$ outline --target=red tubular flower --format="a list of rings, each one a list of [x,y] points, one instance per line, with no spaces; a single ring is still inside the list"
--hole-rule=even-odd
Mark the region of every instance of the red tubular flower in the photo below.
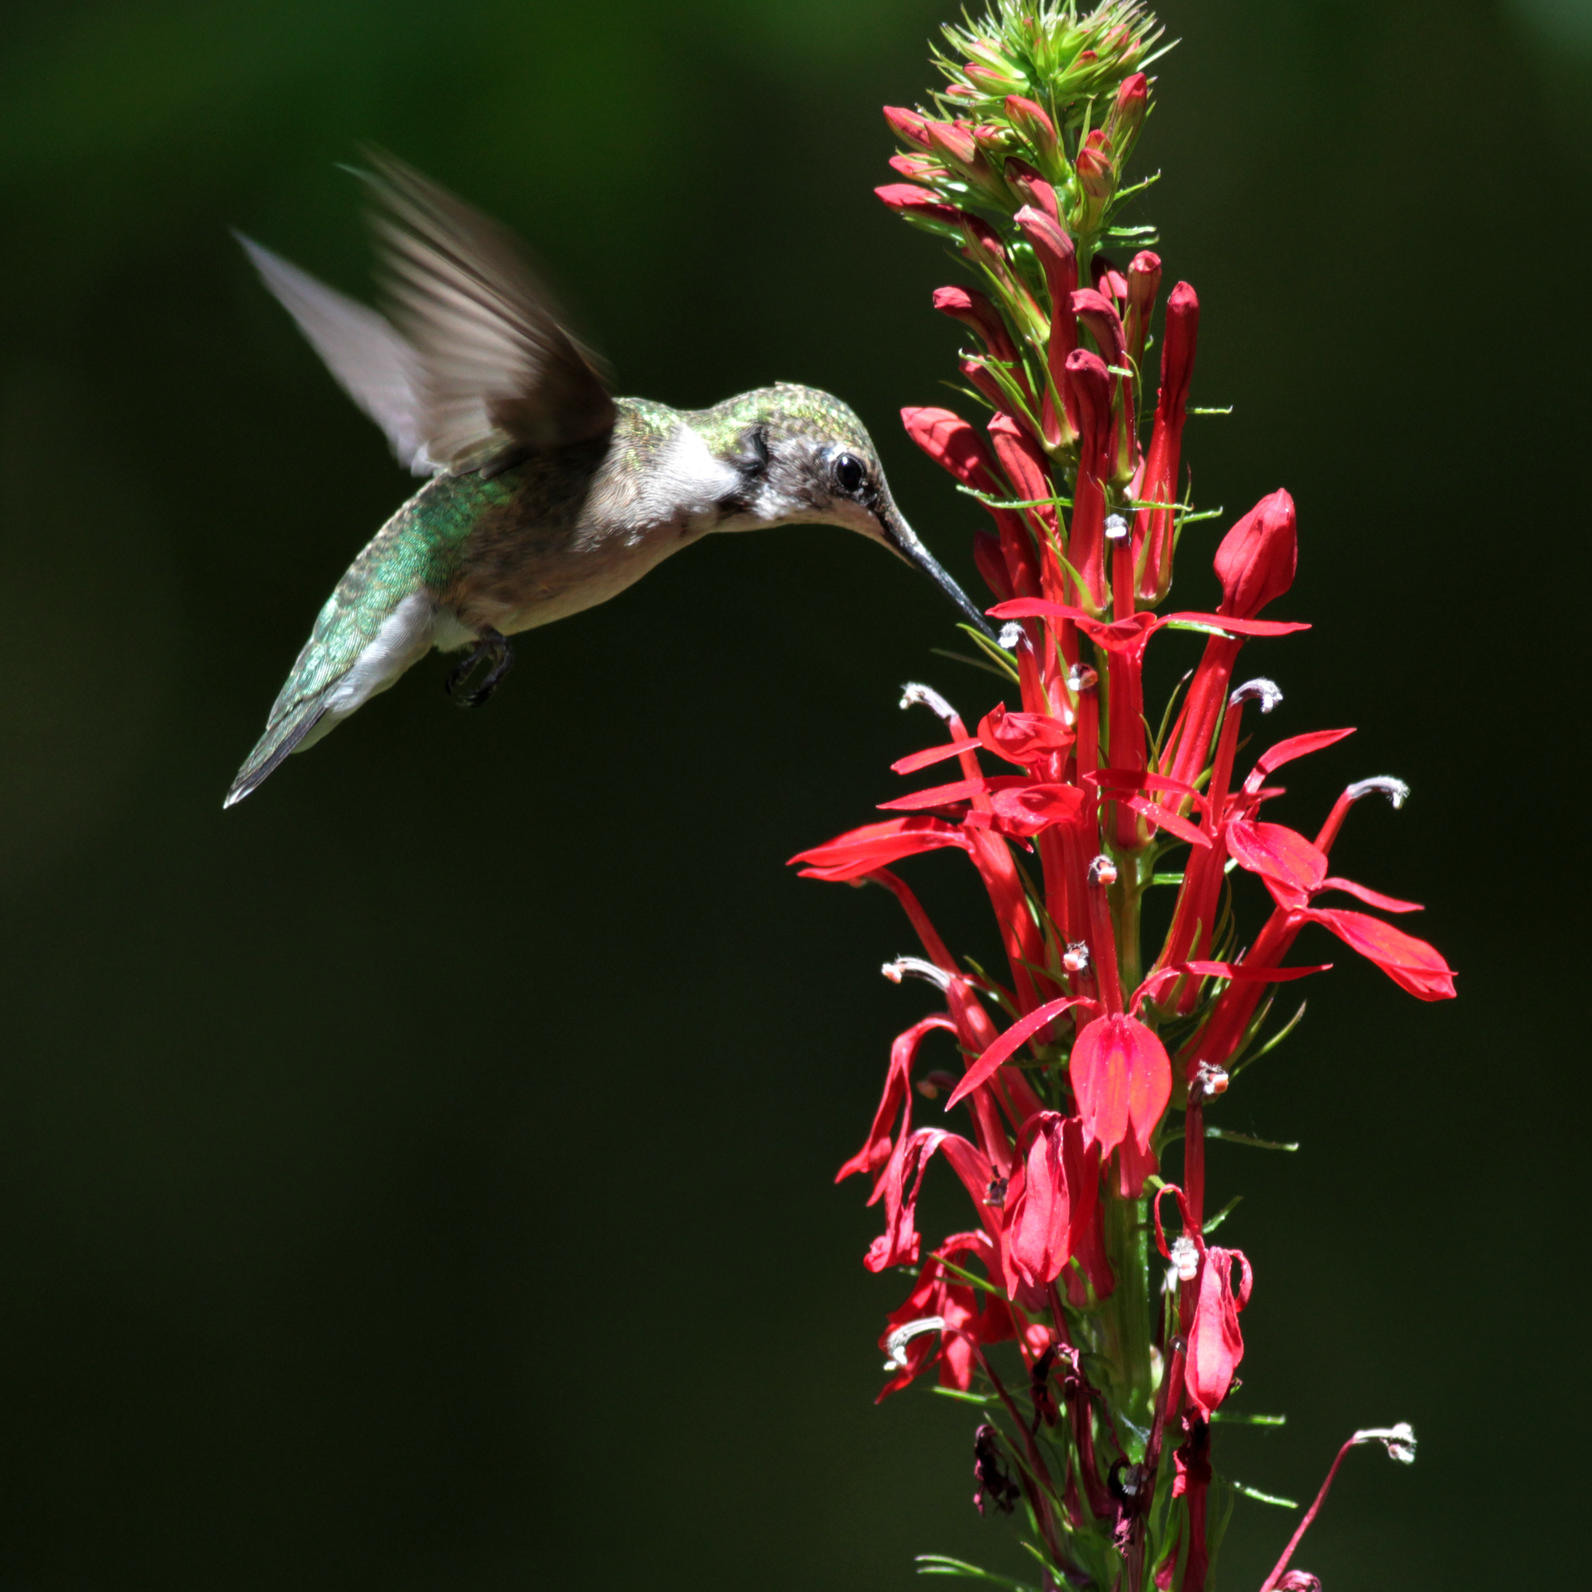
[[[1297,522],[1294,501],[1286,490],[1279,489],[1265,497],[1227,532],[1212,561],[1224,593],[1217,611],[1224,616],[1251,618],[1292,586],[1297,566]]]
[[[1007,114],[1013,126],[1042,160],[1047,164],[1054,158],[1058,145],[1057,131],[1050,117],[1038,103],[1015,93],[1007,97],[1004,103]]]
[[[1131,378],[1117,373],[1127,370],[1127,343],[1122,321],[1115,307],[1096,289],[1082,289],[1072,295],[1072,306],[1075,316],[1089,330],[1111,375],[1112,430],[1108,448],[1107,476],[1116,484],[1126,484],[1132,476],[1138,461]]]
[[[991,356],[1021,372],[1018,352],[999,315],[987,295],[954,286],[937,288],[933,295],[933,308],[971,328],[979,336]]]
[[[1214,561],[1224,597],[1218,611],[1221,616],[1248,619],[1291,586],[1297,559],[1297,525],[1293,499],[1281,489],[1265,497],[1230,529],[1219,546]],[[1173,779],[1192,784],[1204,770],[1243,639],[1243,633],[1210,636],[1162,756],[1162,768]]]
[[[1076,439],[1076,427],[1064,411],[1058,413],[1050,393],[1065,394],[1065,362],[1077,345],[1077,330],[1071,298],[1078,285],[1076,250],[1073,241],[1054,214],[1033,206],[1026,206],[1016,212],[1013,220],[1032,247],[1044,274],[1050,311],[1050,329],[1047,347],[1047,366],[1050,380],[1044,416],[1044,439],[1051,447],[1069,444]]]
[[[1202,1256],[1193,1319],[1184,1329],[1188,1345],[1185,1378],[1186,1400],[1199,1416],[1207,1420],[1227,1395],[1244,1348],[1237,1317],[1248,1303],[1253,1283],[1252,1269],[1242,1251],[1207,1247]],[[1233,1270],[1235,1263],[1241,1268],[1241,1282],[1236,1295],[1233,1286]]]
[[[994,499],[1006,496],[1006,486],[999,478],[990,450],[974,427],[946,409],[930,407],[911,407],[901,410],[902,425],[921,449],[963,484]],[[1006,579],[1015,595],[1038,595],[1040,584],[1033,544],[1018,513],[1006,509],[988,508],[997,528]]]
[[[883,115],[895,136],[918,151],[926,153],[931,147],[927,132],[927,120],[919,112],[903,107],[885,106],[883,110]]]
[[[1043,1288],[1055,1280],[1074,1253],[1083,1246],[1095,1220],[1100,1175],[1098,1151],[1090,1151],[1080,1119],[1051,1111],[1041,1112],[1024,1127],[1032,1136],[1025,1159],[1021,1188],[1007,1199],[1006,1253],[1015,1272],[1030,1288]]]
[[[1014,1337],[1015,1327],[1009,1307],[1000,1298],[990,1298],[973,1284],[963,1282],[946,1270],[948,1260],[967,1270],[969,1261],[981,1262],[992,1277],[998,1274],[995,1246],[984,1232],[963,1232],[949,1236],[923,1266],[915,1286],[902,1305],[888,1315],[889,1324],[878,1345],[888,1355],[887,1368],[896,1373],[877,1396],[879,1401],[909,1384],[928,1367],[938,1363],[940,1385],[965,1390],[971,1385],[978,1347]]]
[[[1151,605],[1161,600],[1170,584],[1175,525],[1174,505],[1177,500],[1182,431],[1197,342],[1199,304],[1193,287],[1179,282],[1168,298],[1160,364],[1160,384],[1152,432],[1135,496],[1153,506],[1139,510],[1134,537],[1135,546],[1141,549],[1140,597]]]
[[[1150,1142],[1170,1097],[1172,1076],[1169,1057],[1156,1034],[1136,1018],[1119,1013],[1099,1016],[1080,1031],[1069,1063],[1069,1075],[1088,1140],[1108,1156],[1121,1146],[1120,1177],[1122,1197],[1136,1198],[1156,1162]]]
[[[1110,377],[1099,356],[1077,348],[1065,359],[1063,395],[1079,436],[1079,457],[1068,558],[1082,585],[1079,601],[1096,613],[1102,610],[1106,600],[1103,560],[1105,507],[1104,484],[1108,476],[1111,438]]]
[[[1120,86],[1114,105],[1105,122],[1104,135],[1111,148],[1115,150],[1119,164],[1127,158],[1148,113],[1149,89],[1147,75],[1141,72],[1128,77]]]
[[[945,235],[955,235],[960,231],[962,212],[940,201],[933,192],[914,183],[893,183],[879,186],[874,191],[880,200],[907,220],[920,222]]]
[[[1140,251],[1130,263],[1127,274],[1129,307],[1126,322],[1127,353],[1136,371],[1142,367],[1145,343],[1159,288],[1162,267],[1160,257],[1151,251]]]

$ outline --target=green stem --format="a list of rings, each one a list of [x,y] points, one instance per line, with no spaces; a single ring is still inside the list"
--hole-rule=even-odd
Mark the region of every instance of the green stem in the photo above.
[[[1117,1286],[1105,1304],[1106,1349],[1114,1381],[1112,1402],[1141,1430],[1149,1427],[1153,1405],[1148,1284],[1148,1238],[1142,1200],[1106,1195],[1104,1216],[1105,1240]]]

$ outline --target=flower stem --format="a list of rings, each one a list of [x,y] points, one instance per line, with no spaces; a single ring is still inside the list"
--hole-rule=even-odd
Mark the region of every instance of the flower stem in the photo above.
[[[1104,1201],[1105,1242],[1117,1286],[1105,1302],[1106,1349],[1113,1379],[1113,1401],[1136,1427],[1148,1428],[1152,1412],[1152,1388],[1148,1286],[1148,1233],[1144,1218],[1143,1200],[1108,1195]]]

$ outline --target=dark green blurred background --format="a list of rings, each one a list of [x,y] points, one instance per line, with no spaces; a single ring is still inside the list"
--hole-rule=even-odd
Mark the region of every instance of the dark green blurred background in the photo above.
[[[927,303],[952,266],[871,199],[891,147],[876,107],[922,98],[938,2],[402,5],[363,0],[140,5],[67,3],[12,14],[0,80],[5,215],[3,821],[6,1060],[0,1131],[0,1586],[18,1589],[908,1587],[914,1551],[937,1549],[1016,1569],[1006,1528],[972,1512],[968,1413],[920,1392],[874,1407],[880,1322],[906,1289],[859,1266],[876,1217],[830,1175],[863,1137],[892,1035],[929,1003],[875,970],[913,942],[888,898],[797,881],[782,862],[897,792],[885,764],[935,731],[895,710],[898,682],[925,677],[976,713],[988,682],[930,649],[954,643],[951,613],[927,584],[841,531],[793,531],[694,548],[605,609],[520,641],[518,671],[484,714],[450,709],[435,658],[235,812],[219,803],[328,587],[410,485],[253,276],[227,233],[236,225],[351,291],[368,281],[354,185],[333,167],[379,141],[529,237],[627,391],[695,405],[780,377],[832,386],[874,425],[908,517],[971,589],[974,512],[898,433],[899,404],[944,401],[958,335]],[[1413,1472],[1355,1454],[1302,1560],[1334,1588],[1546,1586],[1585,1575],[1562,1515],[1587,1418],[1585,1235],[1570,1206],[1582,1155],[1573,765],[1584,636],[1589,8],[1580,0],[1361,0],[1305,5],[1168,2],[1174,53],[1143,148],[1169,278],[1195,281],[1205,309],[1194,401],[1237,406],[1186,440],[1199,501],[1237,512],[1282,483],[1300,502],[1301,576],[1276,613],[1317,627],[1250,656],[1288,692],[1275,733],[1353,722],[1361,735],[1299,772],[1276,816],[1310,829],[1344,780],[1395,771],[1415,786],[1406,812],[1358,811],[1334,859],[1341,871],[1429,904],[1421,924],[1462,972],[1461,1002],[1421,1007],[1339,948],[1301,1035],[1229,1095],[1225,1124],[1305,1144],[1292,1159],[1215,1147],[1211,1200],[1246,1194],[1226,1232],[1255,1262],[1242,1407],[1289,1412],[1284,1432],[1219,1432],[1219,1465],[1268,1490],[1306,1498],[1352,1426],[1410,1419],[1423,1440]],[[956,861],[930,857],[910,870],[952,941],[982,950],[988,924]],[[1292,1526],[1280,1511],[1239,1504],[1221,1584],[1254,1587]],[[1207,525],[1191,532],[1178,601],[1210,603]]]

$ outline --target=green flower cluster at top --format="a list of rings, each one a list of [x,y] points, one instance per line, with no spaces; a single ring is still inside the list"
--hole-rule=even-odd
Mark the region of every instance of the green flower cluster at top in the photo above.
[[[943,28],[949,50],[934,55],[948,87],[932,96],[941,121],[907,111],[886,111],[895,130],[914,152],[896,162],[897,170],[958,209],[1008,216],[1032,198],[1024,180],[1041,179],[1054,190],[1061,222],[1087,256],[1110,229],[1110,215],[1127,192],[1121,177],[1149,107],[1145,68],[1172,46],[1158,46],[1165,30],[1140,0],[1110,0],[1081,16],[1073,0],[999,0],[981,20]],[[907,217],[947,236],[959,235],[943,218],[920,212]],[[1145,242],[1149,227],[1122,232]]]

